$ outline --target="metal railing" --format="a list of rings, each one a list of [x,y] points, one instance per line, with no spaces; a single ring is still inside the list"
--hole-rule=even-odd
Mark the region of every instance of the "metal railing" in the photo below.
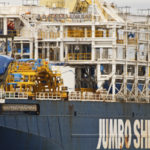
[[[103,101],[108,100],[106,101],[112,100],[112,96],[107,96],[106,98],[106,94],[102,94],[89,92],[70,92],[68,96],[68,99],[71,101]]]
[[[95,37],[104,37],[103,31],[100,31],[96,30],[95,33]]]
[[[73,30],[68,30],[67,35],[67,37],[76,38],[91,37],[92,37],[92,30],[88,30],[86,31],[83,29],[71,29]],[[104,32],[102,31],[96,30],[95,33],[95,37],[110,37],[112,36],[108,34],[110,33],[106,32],[106,36],[104,36]]]
[[[68,95],[68,100],[73,101],[103,101],[105,100],[105,96],[101,94],[95,94],[91,92],[70,92]],[[42,92],[38,92],[40,93],[36,93],[36,100],[62,100],[63,98],[60,93],[52,93]]]
[[[134,94],[123,95],[119,93],[115,95],[115,99],[114,100],[112,94],[108,94],[108,92],[104,91],[99,92],[99,93],[88,92],[84,92],[78,91],[80,92],[75,91],[77,92],[72,92],[68,93],[68,97],[66,97],[68,101],[90,101],[92,102],[96,101],[103,102],[118,102],[135,103],[150,103],[150,98],[149,96],[147,97],[141,94],[139,94],[138,96],[132,95]],[[21,92],[8,92],[0,91],[0,102],[4,102],[4,100],[28,100],[29,98],[27,93]],[[38,100],[42,101],[43,100],[56,101],[65,100],[62,94],[58,92],[50,92],[52,93],[44,92],[38,92],[40,93],[36,93],[34,100]]]
[[[92,18],[91,14],[70,14],[70,15],[62,13],[63,14],[59,13],[61,14],[56,14],[42,15],[40,14],[36,15],[32,14],[33,15],[29,17],[33,17],[32,18],[39,20],[37,21],[52,22],[60,22],[64,23],[65,22],[70,22],[68,23],[73,22],[91,22]],[[95,16],[95,20],[100,20],[100,16]],[[30,16],[28,14],[27,18],[28,17]]]
[[[68,56],[68,60],[91,60],[91,53],[69,53]]]
[[[28,94],[24,92],[6,92],[2,93],[4,94],[4,99],[28,99]]]
[[[38,34],[38,38],[45,39],[50,39],[48,38],[53,39],[55,39],[60,37],[60,33],[58,32],[54,33],[56,32],[47,32],[39,31]]]
[[[52,93],[44,92],[38,92],[40,93],[36,93],[36,100],[61,100],[62,98],[60,93],[54,93],[56,92]]]
[[[83,30],[69,30],[68,33],[67,37],[81,37],[81,38],[85,37],[85,31]]]

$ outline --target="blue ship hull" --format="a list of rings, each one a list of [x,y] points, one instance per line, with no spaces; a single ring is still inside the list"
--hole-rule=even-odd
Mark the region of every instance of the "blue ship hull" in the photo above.
[[[150,128],[150,104],[124,103],[116,103],[94,102],[61,101],[39,101],[23,100],[19,101],[15,100],[10,100],[5,103],[10,103],[35,104],[39,104],[40,109],[40,113],[35,115],[35,114],[17,112],[1,113],[0,118],[0,146],[2,150],[66,150],[85,150],[108,149],[149,149],[150,136],[150,132],[148,128]],[[147,136],[143,136],[144,131],[147,132]],[[115,123],[117,123],[116,132],[115,131]],[[113,138],[111,129],[115,135]],[[120,125],[120,122],[123,122],[123,125]],[[119,136],[122,131],[123,135]],[[113,123],[113,126],[110,125]]]

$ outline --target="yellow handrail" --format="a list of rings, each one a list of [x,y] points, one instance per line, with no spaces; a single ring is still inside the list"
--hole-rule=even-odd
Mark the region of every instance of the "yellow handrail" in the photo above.
[[[95,33],[95,37],[103,37],[103,31],[100,31],[96,30]]]
[[[85,37],[85,32],[81,30],[69,30],[67,36],[70,37]]]
[[[69,53],[68,56],[68,60],[91,60],[91,53]]]
[[[50,38],[51,39],[55,39],[60,37],[60,33],[58,32],[54,33],[56,32],[49,32],[39,31],[38,33],[38,37],[42,39],[46,39]]]

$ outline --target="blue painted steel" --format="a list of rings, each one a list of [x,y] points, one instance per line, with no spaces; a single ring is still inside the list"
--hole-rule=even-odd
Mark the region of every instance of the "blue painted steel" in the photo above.
[[[38,103],[40,106],[40,115],[36,115],[19,113],[1,114],[0,117],[0,145],[3,150],[9,150],[7,149],[16,150],[96,150],[98,144],[99,134],[99,119],[121,119],[124,121],[129,120],[132,126],[135,120],[146,120],[150,119],[150,104],[124,103],[116,103],[94,102],[60,101],[47,101],[19,100],[9,100],[5,103],[27,103],[29,104],[34,103]],[[133,139],[132,141],[130,149],[135,149],[133,146]],[[132,136],[136,139],[134,134],[132,129]],[[105,149],[102,146],[101,149]],[[125,150],[125,147],[121,148]]]
[[[11,44],[9,40],[8,42],[8,47],[7,45],[8,49],[8,52],[11,52],[12,48],[11,50],[11,45],[9,44]]]
[[[34,61],[34,59],[20,59],[17,61],[22,62]]]
[[[11,61],[12,63],[13,59],[7,56],[1,55],[0,56],[0,75],[3,75],[7,69]]]

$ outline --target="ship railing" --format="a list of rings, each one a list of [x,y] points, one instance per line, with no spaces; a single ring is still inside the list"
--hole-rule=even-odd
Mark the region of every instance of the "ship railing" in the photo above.
[[[36,100],[61,100],[61,98],[62,98],[60,93],[50,92],[52,93],[44,92],[40,92],[36,93]]]
[[[62,22],[60,23],[69,22],[76,22],[74,23],[79,22],[79,23],[82,22],[91,22],[92,18],[91,14],[69,14],[71,15],[65,14],[55,14],[43,15],[39,14],[33,15],[34,14],[29,14],[25,16],[24,14],[24,17],[29,18],[29,17],[32,18],[30,17],[34,18],[34,20],[36,19],[37,21],[48,22]],[[96,16],[95,19],[95,21],[100,21],[100,17],[98,16]]]
[[[107,101],[105,100],[110,101],[112,100],[112,96],[110,95],[111,96],[107,95],[106,97],[106,94],[95,93],[89,92],[70,92],[68,96],[68,99],[71,101]]]
[[[91,53],[69,53],[68,56],[68,60],[91,60]]]
[[[49,32],[43,31],[39,31],[38,33],[38,37],[42,39],[48,39],[46,38],[55,39],[60,37],[60,33],[58,32]]]
[[[28,99],[28,94],[24,92],[5,92],[4,94],[4,98],[7,99]]]
[[[115,95],[116,102],[126,102],[131,103],[129,102],[134,103],[150,103],[150,97],[148,96],[142,96],[138,95],[140,96],[128,95],[126,97],[122,95],[117,95],[116,97]]]
[[[67,22],[70,23],[80,23],[85,22],[87,23],[92,21],[92,15],[90,14],[81,14],[77,13],[75,14],[62,14],[64,13],[60,14],[62,13],[58,14],[47,14],[49,15],[41,14],[34,14],[30,12],[26,12],[25,14],[21,14],[23,18],[29,22],[31,22],[32,19],[32,22],[55,22],[59,23],[58,22],[63,23]],[[101,21],[101,17],[99,15],[95,15],[93,19],[95,22],[99,22]]]

